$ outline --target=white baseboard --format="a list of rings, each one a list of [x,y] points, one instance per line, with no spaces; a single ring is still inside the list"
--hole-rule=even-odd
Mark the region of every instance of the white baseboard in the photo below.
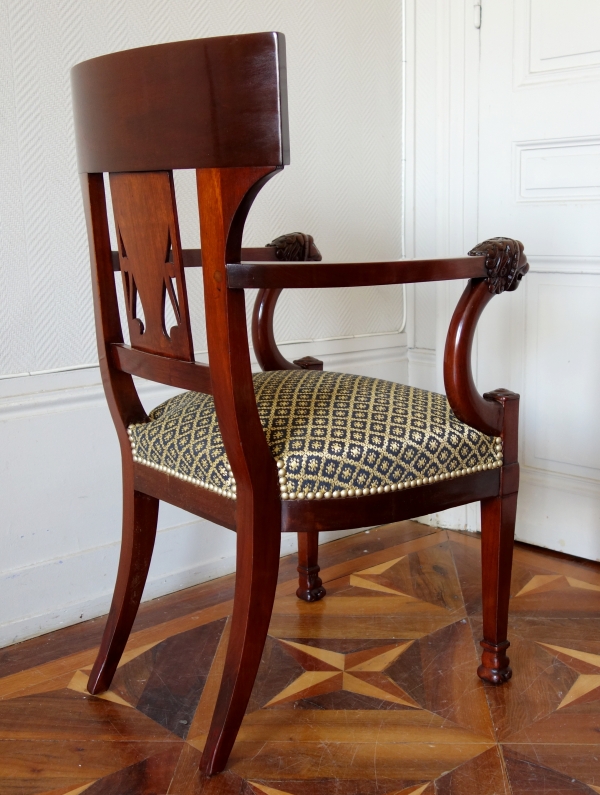
[[[0,380],[0,501],[4,518],[0,527],[0,543],[3,553],[0,563],[0,647],[107,613],[118,563],[121,516],[120,452],[102,389],[98,367],[79,369]],[[143,598],[152,599],[235,571],[235,534],[162,503],[156,549]],[[289,360],[310,354],[323,360],[327,369],[408,382],[408,361],[405,334],[392,333],[378,336],[284,345],[281,349]],[[140,396],[148,409],[174,394],[171,388],[140,382]],[[282,554],[288,554],[297,548],[295,534],[282,536]],[[321,543],[347,533],[321,533]]]
[[[598,519],[600,515],[600,484],[594,480],[522,466],[517,513],[516,538],[528,543],[592,560],[600,560],[600,535],[598,531]]]

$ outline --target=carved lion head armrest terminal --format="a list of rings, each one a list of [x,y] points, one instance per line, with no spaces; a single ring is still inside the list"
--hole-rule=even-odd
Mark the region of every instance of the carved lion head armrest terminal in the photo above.
[[[276,251],[276,258],[281,261],[322,261],[322,256],[315,244],[312,236],[307,234],[297,232],[283,235],[276,238],[266,245],[269,247],[275,247]]]
[[[516,290],[522,278],[529,271],[529,265],[525,256],[523,244],[519,241],[503,237],[497,237],[482,242],[468,252],[469,256],[485,256],[485,267],[488,275],[486,280],[489,291],[493,294],[499,294],[503,292]]]

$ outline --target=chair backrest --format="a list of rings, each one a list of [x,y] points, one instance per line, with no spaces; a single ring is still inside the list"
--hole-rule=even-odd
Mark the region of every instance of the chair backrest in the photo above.
[[[192,40],[133,49],[95,58],[75,66],[71,73],[79,171],[88,173],[259,166],[281,166],[289,163],[289,139],[287,113],[285,36],[270,32]]]
[[[263,33],[171,43],[125,51],[83,62],[72,69],[72,81],[79,171],[90,173],[109,172],[131,346],[145,352],[193,361],[193,346],[172,175],[173,169],[267,166],[280,167],[289,161],[284,37],[277,33]],[[167,301],[177,324],[171,329],[166,328]]]
[[[115,53],[81,63],[71,70],[77,151],[88,227],[99,354],[106,393],[123,449],[127,449],[127,425],[147,418],[130,376],[138,375],[179,387],[212,393],[229,459],[239,482],[259,484],[274,465],[258,416],[252,383],[243,291],[227,288],[227,262],[240,262],[242,233],[246,216],[259,189],[289,161],[285,47],[284,35],[271,32],[170,43]],[[203,278],[210,368],[195,362],[172,172],[176,169],[196,169],[201,226]],[[114,279],[103,173],[109,174],[131,347],[124,346]],[[170,302],[176,326],[167,329],[166,304]]]

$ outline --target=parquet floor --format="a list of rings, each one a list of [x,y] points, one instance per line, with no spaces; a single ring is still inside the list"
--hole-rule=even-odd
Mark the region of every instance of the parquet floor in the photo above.
[[[475,538],[406,522],[335,542],[322,548],[322,574],[329,593],[325,600],[312,606],[295,599],[294,559],[284,559],[270,633],[252,698],[226,773],[205,782],[196,769],[216,695],[227,636],[233,579],[228,577],[144,605],[111,690],[101,697],[89,697],[84,688],[104,621],[93,621],[0,651],[0,794],[5,795],[196,795],[551,795],[600,792],[600,566],[522,547],[516,548],[511,600],[512,682],[498,689],[482,684],[476,677],[480,631],[479,541]]]

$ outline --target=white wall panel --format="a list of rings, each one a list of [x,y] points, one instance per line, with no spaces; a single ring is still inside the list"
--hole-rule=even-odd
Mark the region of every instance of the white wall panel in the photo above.
[[[595,0],[554,0],[549,12],[547,0],[531,0],[530,65],[532,72],[537,72],[600,64],[600,4]]]
[[[473,23],[473,4],[465,0],[411,0],[407,4],[407,133],[406,238],[408,255],[419,257],[464,256],[479,240],[477,229],[478,66],[479,56],[479,35]],[[407,330],[415,348],[408,352],[411,384],[440,392],[444,391],[442,368],[444,345],[449,322],[463,287],[460,282],[441,282],[434,285],[417,285],[412,294]],[[421,518],[431,524],[445,527],[472,528],[474,511],[470,505]]]
[[[525,87],[536,84],[580,80],[597,79],[600,71],[600,6],[596,0],[514,0],[514,29],[516,45],[514,67],[515,87]]]
[[[521,393],[520,452],[522,474],[516,532],[519,539],[593,559],[600,559],[599,519],[600,515],[600,429],[596,396],[600,382],[597,355],[600,333],[597,308],[600,297],[598,227],[600,184],[598,81],[600,77],[600,5],[592,0],[513,0],[486,0],[481,35],[479,157],[479,228],[482,239],[497,233],[499,222],[504,234],[522,240],[532,268],[516,294],[494,300],[482,319],[477,356],[479,387],[491,388],[496,364],[499,383]],[[507,45],[499,51],[497,41]]]
[[[596,478],[600,477],[600,416],[597,410],[597,396],[600,392],[600,368],[594,366],[600,346],[600,316],[598,309],[600,298],[600,277],[578,277],[576,281],[564,275],[532,274],[528,305],[527,357],[531,366],[525,389],[526,405],[530,407],[525,426],[525,465],[568,475]]]
[[[600,139],[596,136],[589,138],[560,139],[556,141],[520,142],[514,145],[515,154],[517,201],[531,201],[598,200],[600,196]]]

